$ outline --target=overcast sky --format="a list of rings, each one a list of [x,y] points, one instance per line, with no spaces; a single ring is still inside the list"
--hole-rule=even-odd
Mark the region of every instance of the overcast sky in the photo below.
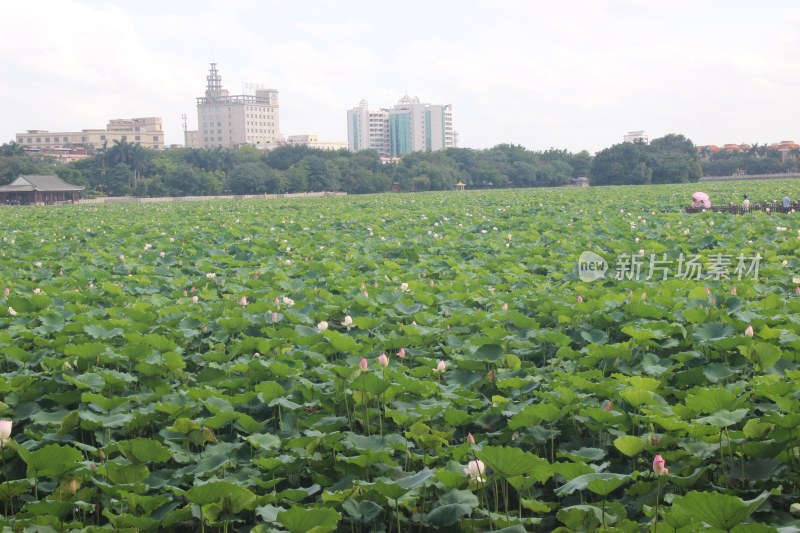
[[[347,141],[346,111],[366,98],[371,108],[391,107],[406,93],[433,104],[451,104],[460,147],[487,148],[500,143],[519,144],[536,151],[555,147],[594,152],[620,142],[627,131],[644,129],[652,138],[681,132],[697,144],[768,143],[789,139],[800,141],[800,5],[796,0],[673,0],[658,2],[646,0],[409,0],[402,2],[375,0],[178,0],[30,0],[3,2],[0,35],[0,143],[27,129],[67,131],[104,127],[111,118],[162,116],[167,143],[183,143],[181,114],[187,113],[189,130],[197,128],[195,98],[203,95],[210,61],[216,61],[225,89],[240,95],[244,83],[255,83],[279,90],[281,131],[285,135],[316,133],[321,140]]]

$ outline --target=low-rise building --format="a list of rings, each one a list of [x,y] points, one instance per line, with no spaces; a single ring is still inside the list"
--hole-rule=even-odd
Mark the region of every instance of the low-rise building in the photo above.
[[[631,131],[624,135],[623,142],[628,142],[632,143],[637,142],[641,142],[645,144],[649,144],[649,137],[647,133],[643,130],[639,130],[637,131]]]
[[[60,149],[76,147],[85,147],[97,149],[112,145],[113,141],[125,141],[131,144],[139,144],[144,147],[159,150],[164,149],[164,136],[161,117],[144,117],[128,119],[114,119],[109,121],[105,129],[85,129],[78,132],[54,132],[36,129],[16,134],[16,143],[26,149],[36,148],[43,149]]]
[[[85,187],[70,184],[65,182],[56,175],[21,175],[8,185],[0,186],[0,205],[46,205],[62,203],[77,203],[79,199],[79,193]]]
[[[336,150],[345,149],[349,148],[347,142],[327,141],[320,141],[316,135],[310,134],[305,135],[291,135],[287,137],[286,145],[294,146],[298,146],[302,145],[318,149],[335,151]]]

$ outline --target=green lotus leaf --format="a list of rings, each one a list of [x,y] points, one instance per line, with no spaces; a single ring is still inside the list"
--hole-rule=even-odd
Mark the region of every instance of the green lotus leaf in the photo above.
[[[563,496],[571,494],[577,490],[585,490],[590,488],[590,484],[594,482],[592,492],[605,496],[631,478],[628,475],[602,472],[593,473],[581,475],[572,479],[560,487],[556,489],[556,495]]]
[[[279,512],[276,521],[292,533],[323,533],[334,531],[337,527],[339,520],[341,520],[341,514],[334,510],[329,508],[319,507],[308,507],[304,508],[296,506],[292,506],[288,511]]]
[[[644,451],[647,445],[646,440],[640,437],[625,435],[616,438],[613,442],[615,448],[624,454],[629,457],[634,457]]]
[[[384,508],[374,502],[367,500],[357,501],[351,498],[343,503],[342,508],[355,523],[362,525],[367,525],[373,523],[384,512]]]
[[[492,470],[498,477],[507,478],[522,475],[529,475],[543,482],[552,477],[552,470],[548,462],[531,453],[522,450],[518,448],[501,446],[485,446],[476,452],[477,457],[483,461],[488,469]]]
[[[687,494],[675,498],[672,505],[687,514],[713,527],[729,531],[744,521],[769,498],[770,493],[766,491],[750,501],[745,501],[735,496],[713,492],[704,492],[692,491]]]
[[[151,463],[149,462],[162,463],[172,459],[172,452],[166,447],[157,441],[152,439],[144,438],[139,438],[117,443],[116,446],[127,459],[134,463]]]

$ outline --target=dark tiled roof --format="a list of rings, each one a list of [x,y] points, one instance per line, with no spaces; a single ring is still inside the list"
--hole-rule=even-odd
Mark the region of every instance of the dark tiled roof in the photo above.
[[[11,183],[4,186],[0,186],[0,192],[24,192],[39,191],[44,192],[67,191],[79,191],[84,189],[84,187],[66,183],[62,179],[55,175],[21,175]]]

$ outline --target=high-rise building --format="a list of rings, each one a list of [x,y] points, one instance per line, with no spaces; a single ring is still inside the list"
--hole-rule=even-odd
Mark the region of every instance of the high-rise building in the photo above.
[[[243,145],[250,145],[262,148],[274,147],[282,139],[280,131],[278,91],[257,86],[252,87],[254,94],[230,95],[228,91],[222,87],[221,77],[215,63],[211,63],[205,95],[197,98],[198,130],[185,132],[185,145],[200,148],[224,147],[233,148]]]
[[[106,129],[86,129],[79,132],[51,132],[47,130],[29,130],[25,133],[16,133],[16,142],[24,148],[46,150],[65,149],[78,147],[94,149],[101,149],[104,145],[108,147],[112,146],[113,141],[125,141],[131,144],[139,144],[144,147],[159,150],[164,149],[164,135],[162,127],[162,120],[159,116],[127,119],[113,119],[108,122]]]
[[[383,156],[401,156],[414,151],[435,151],[456,146],[452,120],[452,106],[420,103],[418,98],[411,98],[406,94],[393,108],[370,112],[366,101],[362,100],[358,107],[347,111],[348,131],[348,145],[351,150],[375,149]]]

